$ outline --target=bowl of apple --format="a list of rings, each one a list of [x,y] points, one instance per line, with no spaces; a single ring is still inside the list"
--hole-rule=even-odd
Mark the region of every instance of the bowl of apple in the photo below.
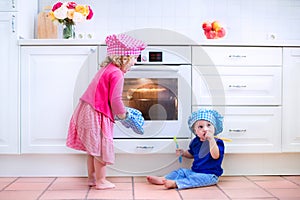
[[[219,21],[214,21],[212,22],[206,21],[202,23],[202,28],[204,31],[204,35],[205,35],[207,39],[216,39],[223,38],[226,34],[225,28],[223,27]]]

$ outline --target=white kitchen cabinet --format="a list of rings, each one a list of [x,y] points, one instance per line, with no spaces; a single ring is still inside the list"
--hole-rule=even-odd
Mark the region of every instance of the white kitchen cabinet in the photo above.
[[[256,153],[281,152],[281,108],[277,107],[255,106],[256,107],[248,106],[215,106],[213,107],[209,107],[217,110],[218,112],[223,113],[224,119],[224,123],[223,132],[218,136],[232,139],[232,142],[225,142],[226,148],[226,153]],[[203,106],[193,106],[193,112],[200,108],[203,108]]]
[[[193,59],[193,64],[203,66],[235,66],[239,67],[244,66],[282,66],[282,47],[244,47],[232,46],[228,47],[210,46],[199,46],[197,47],[193,47],[193,51],[192,55]]]
[[[74,109],[76,106],[80,97],[97,71],[97,46],[22,46],[21,49],[21,138],[21,153],[62,153],[75,152],[65,146],[69,122]]]
[[[300,74],[300,48],[283,48],[283,98],[282,131],[282,141],[283,139],[282,150],[285,152],[300,152],[300,115],[299,117],[300,111],[300,92],[299,88],[300,80],[299,78]]]
[[[7,12],[8,11],[17,11],[18,0],[0,0],[0,12],[3,11]]]
[[[210,107],[218,110],[224,117],[224,129],[222,136],[230,138],[234,141],[226,144],[226,153],[274,153],[281,152],[281,125],[282,103],[282,48],[274,47],[206,47],[193,47],[192,88],[193,93],[192,100],[193,110],[203,107]]]
[[[19,106],[18,85],[18,62],[19,58],[17,40],[17,16],[16,12],[0,12],[0,45],[0,58],[1,62],[0,69],[0,99],[1,97],[0,104],[0,154],[12,154],[19,153],[19,129],[18,110]],[[0,1],[1,3],[5,1]]]
[[[213,47],[209,46],[199,47],[193,47],[192,54],[193,61],[192,74],[192,88],[193,94],[192,105],[248,105],[281,105],[282,77],[282,48],[273,47]]]
[[[216,67],[212,68],[211,66],[193,66],[192,71],[192,81],[193,79],[192,87],[194,96],[193,100],[193,105],[266,105],[281,105],[281,84],[282,76],[281,67],[250,67],[246,66],[238,67]]]

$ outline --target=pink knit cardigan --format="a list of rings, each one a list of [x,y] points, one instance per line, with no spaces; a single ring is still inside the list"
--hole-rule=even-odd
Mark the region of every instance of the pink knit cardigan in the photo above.
[[[106,66],[100,69],[95,76],[82,96],[80,100],[87,102],[97,111],[102,113],[108,117],[114,122],[114,115],[118,114],[122,114],[126,113],[126,110],[122,100],[122,95],[124,80],[124,73],[118,67],[111,63]]]

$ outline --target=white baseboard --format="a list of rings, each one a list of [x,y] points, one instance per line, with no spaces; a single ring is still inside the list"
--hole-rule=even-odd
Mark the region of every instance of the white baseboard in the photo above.
[[[25,155],[0,155],[0,177],[78,177],[87,176],[86,165],[86,156],[83,154],[70,154],[66,155],[56,154],[30,154]],[[226,176],[245,175],[300,175],[300,153],[281,153],[277,154],[226,154],[223,162],[224,174]],[[139,155],[123,154],[121,155],[116,155],[116,163],[113,165],[108,167],[107,172],[107,176],[134,176],[157,175],[163,175],[179,167],[189,167],[190,162],[188,162],[184,165],[179,163],[177,159],[174,155],[165,154],[157,155]]]

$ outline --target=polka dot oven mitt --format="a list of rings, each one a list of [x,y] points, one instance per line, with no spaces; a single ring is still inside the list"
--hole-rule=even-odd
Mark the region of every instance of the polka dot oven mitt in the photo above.
[[[121,124],[127,128],[131,128],[135,133],[142,135],[144,134],[144,130],[143,127],[144,123],[144,119],[141,112],[138,110],[133,108],[127,107],[126,108],[127,112],[126,117],[124,120],[120,120]]]

